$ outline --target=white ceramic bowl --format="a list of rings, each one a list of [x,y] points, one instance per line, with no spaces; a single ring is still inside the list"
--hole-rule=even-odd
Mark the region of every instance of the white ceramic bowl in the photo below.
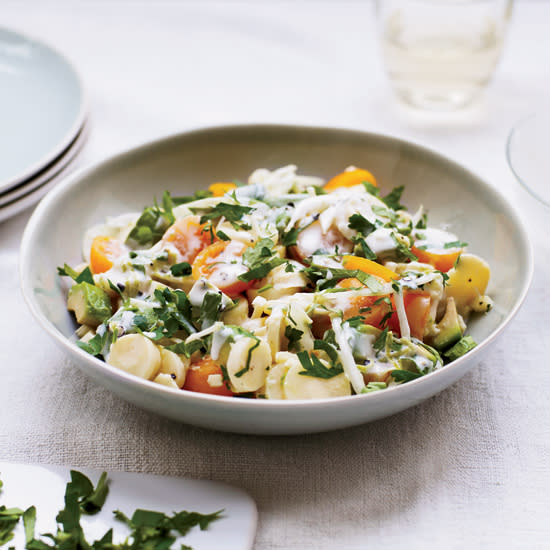
[[[21,251],[21,277],[23,294],[38,323],[49,333],[75,364],[95,380],[123,398],[143,408],[185,423],[232,432],[263,434],[295,434],[330,430],[360,424],[390,415],[417,404],[452,384],[488,355],[496,338],[518,310],[527,292],[533,269],[531,248],[520,220],[506,200],[493,188],[459,165],[414,144],[385,136],[346,130],[288,126],[252,125],[203,129],[169,137],[127,152],[73,175],[47,195],[36,209],[24,233]],[[413,210],[423,203],[430,213],[431,225],[444,225],[470,244],[469,250],[484,257],[493,269],[489,292],[496,306],[492,312],[473,321],[468,330],[479,344],[474,350],[441,370],[389,390],[343,398],[305,401],[272,401],[221,397],[170,389],[133,376],[106,364],[79,349],[71,338],[76,325],[66,309],[65,292],[56,273],[56,266],[80,261],[81,238],[86,228],[108,216],[130,211],[139,211],[166,190],[176,195],[188,194],[217,180],[231,178],[245,179],[256,167],[274,168],[290,163],[297,164],[301,173],[329,177],[351,164],[365,167],[375,174],[382,188],[390,189],[396,184],[406,184],[403,201]]]

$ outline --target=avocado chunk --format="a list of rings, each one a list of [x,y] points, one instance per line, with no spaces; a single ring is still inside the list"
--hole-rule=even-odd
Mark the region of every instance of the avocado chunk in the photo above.
[[[74,312],[78,323],[96,327],[112,315],[111,302],[107,293],[99,287],[86,282],[82,282],[73,286],[69,291],[67,303],[68,310]]]
[[[465,336],[458,342],[452,347],[443,354],[449,361],[453,361],[457,359],[471,350],[476,347],[476,343],[471,336]]]
[[[458,315],[454,298],[449,297],[447,301],[445,315],[437,325],[439,330],[437,334],[433,339],[432,343],[435,348],[440,351],[449,348],[458,342],[463,337],[463,331],[462,324]]]

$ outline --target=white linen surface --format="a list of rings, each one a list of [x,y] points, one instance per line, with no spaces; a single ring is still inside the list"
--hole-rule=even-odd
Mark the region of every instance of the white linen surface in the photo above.
[[[0,374],[0,460],[52,463],[223,480],[246,489],[258,503],[260,518],[255,549],[546,548],[550,547],[550,398],[549,325],[550,321],[548,221],[523,194],[514,199],[529,221],[537,258],[535,279],[526,303],[486,360],[451,388],[408,411],[371,424],[332,433],[299,437],[257,437],[216,433],[165,420],[119,400],[71,365],[31,318],[18,289],[18,247],[29,210],[0,226],[0,287],[1,319]],[[88,165],[121,150],[165,134],[204,125],[245,122],[287,122],[356,128],[396,135],[426,145],[462,163],[511,195],[516,185],[503,153],[508,131],[517,120],[542,105],[550,91],[549,35],[550,3],[518,2],[501,64],[482,102],[461,112],[447,115],[412,113],[396,105],[386,82],[375,36],[374,11],[369,2],[30,2],[4,2],[1,10],[0,23],[45,40],[69,56],[81,72],[88,92],[93,134],[78,163]]]

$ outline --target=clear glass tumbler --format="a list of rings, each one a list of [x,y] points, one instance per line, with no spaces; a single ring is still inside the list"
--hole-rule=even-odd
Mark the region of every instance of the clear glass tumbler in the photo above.
[[[397,95],[408,104],[418,107],[435,110],[451,110],[466,105],[480,93],[490,81],[499,58],[506,30],[511,13],[513,0],[378,0],[376,4],[382,50],[388,76]]]

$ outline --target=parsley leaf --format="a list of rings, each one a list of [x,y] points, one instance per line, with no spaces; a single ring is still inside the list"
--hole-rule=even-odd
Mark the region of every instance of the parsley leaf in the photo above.
[[[216,233],[216,235],[220,240],[225,241],[229,241],[231,240],[229,236],[224,232],[220,230],[219,229]]]
[[[155,206],[145,207],[134,227],[129,234],[125,244],[132,246],[143,246],[147,245],[151,246],[160,240],[168,228],[174,223],[175,219],[172,209],[173,205],[173,201],[169,193],[165,190],[162,200],[162,207],[158,206],[155,200]]]
[[[382,198],[382,200],[387,206],[393,210],[400,210],[405,209],[405,206],[401,205],[399,201],[404,190],[404,186],[398,186],[393,189],[389,194]]]
[[[0,547],[12,540],[14,536],[13,532],[20,518],[24,514],[23,510],[16,508],[6,508],[3,504],[0,508]]]
[[[261,342],[261,340],[255,336],[253,334],[252,337],[255,341],[255,342],[248,350],[246,363],[244,368],[235,373],[235,376],[239,378],[247,372],[249,371],[250,367],[250,363],[253,351],[257,348],[258,348]]]
[[[177,277],[190,275],[192,270],[191,265],[187,262],[183,262],[172,265],[170,268],[170,271],[173,276],[177,276]]]
[[[427,214],[425,213],[423,213],[421,217],[415,226],[415,229],[427,229]]]
[[[360,214],[353,214],[349,219],[348,227],[355,230],[360,233],[365,237],[367,236],[376,229],[376,226]]]
[[[357,231],[359,235],[352,240],[356,244],[354,252],[355,254],[371,260],[376,260],[377,256],[368,245],[364,238],[375,230],[376,226],[360,214],[353,214],[349,219],[348,227]]]
[[[367,192],[372,195],[378,197],[380,192],[379,188],[370,182],[366,181],[365,181],[363,182],[362,182]]]
[[[386,327],[379,335],[373,344],[373,348],[377,351],[380,351],[385,348],[387,336],[388,336],[388,328]]]
[[[317,290],[322,290],[334,287],[341,279],[348,278],[357,278],[360,282],[364,284],[374,293],[380,292],[384,287],[377,278],[360,270],[351,270],[335,268],[330,268],[315,265],[302,270],[317,287]]]
[[[89,267],[86,267],[83,271],[79,273],[66,264],[62,268],[60,267],[57,268],[58,274],[60,276],[67,276],[73,279],[77,283],[86,282],[92,285],[95,285],[91,271]]]
[[[300,348],[300,341],[302,336],[304,332],[289,325],[287,325],[285,329],[284,335],[288,340],[288,345],[287,347],[288,351],[298,351]]]
[[[338,353],[336,349],[333,345],[328,342],[324,340],[314,340],[314,350],[323,350],[328,356],[333,366],[337,361],[338,357]]]
[[[243,216],[254,210],[255,208],[236,204],[232,204],[220,202],[215,206],[210,209],[208,213],[202,214],[200,221],[201,224],[210,221],[218,220],[223,217],[230,222],[235,223],[241,221]],[[195,213],[205,209],[197,208],[190,208]]]
[[[310,354],[306,351],[300,351],[297,355],[300,362],[304,370],[299,372],[299,375],[307,376],[325,379],[329,379],[343,373],[343,366],[339,363],[329,367],[325,366],[315,354]]]
[[[87,342],[79,341],[75,342],[77,346],[88,353],[94,356],[98,356],[102,355],[109,338],[109,334],[106,328],[103,334],[97,333]]]
[[[71,470],[71,479],[66,485],[63,509],[58,512],[56,519],[58,526],[56,533],[47,533],[35,538],[36,508],[33,506],[24,511],[17,508],[8,509],[4,506],[0,506],[0,546],[8,543],[14,536],[14,529],[22,516],[25,534],[25,550],[170,550],[178,535],[185,536],[195,527],[205,530],[214,522],[222,517],[223,509],[207,514],[184,510],[170,515],[155,511],[139,509],[135,510],[130,519],[122,511],[114,510],[114,518],[130,527],[130,533],[122,543],[113,545],[113,530],[109,529],[100,539],[90,542],[86,539],[81,522],[82,514],[93,514],[102,510],[108,495],[108,481],[106,472],[102,473],[95,487],[88,477],[75,470]],[[182,544],[181,549],[192,550],[190,547]]]
[[[275,244],[270,238],[264,238],[257,242],[254,247],[247,248],[243,255],[243,262],[250,270],[238,276],[238,279],[247,282],[257,279],[264,278],[271,270],[288,261],[275,255],[273,251]]]
[[[167,346],[164,348],[177,354],[182,354],[189,358],[194,353],[199,350],[206,351],[207,347],[205,342],[201,339],[197,338],[197,339],[192,340],[188,343],[180,342],[179,343]]]
[[[422,376],[422,374],[413,372],[406,370],[392,370],[390,373],[394,380],[400,382],[407,382],[418,378]]]
[[[362,256],[373,261],[377,259],[377,256],[369,246],[363,238],[359,237],[354,240],[356,244],[355,246],[354,253],[359,256]]]
[[[395,233],[392,233],[391,236],[396,246],[396,250],[398,258],[398,261],[403,261],[407,259],[411,261],[415,261],[418,259],[417,256],[412,253],[409,247],[408,247],[397,239]]]
[[[153,328],[157,333],[157,338],[171,337],[180,330],[184,330],[189,335],[197,331],[192,322],[191,305],[185,292],[178,290],[173,291],[168,288],[164,288],[163,290],[155,289],[154,296],[159,303],[159,307],[155,307],[153,310],[157,317],[156,327]]]
[[[456,241],[448,242],[444,244],[444,249],[459,248],[463,248],[469,245],[467,244],[469,243],[458,240]]]
[[[204,297],[201,307],[199,320],[201,324],[201,331],[213,325],[218,319],[220,313],[222,302],[222,297],[221,293],[215,292],[207,292]]]
[[[281,244],[286,247],[296,245],[297,239],[301,229],[297,227],[295,227],[286,232],[281,235]]]

